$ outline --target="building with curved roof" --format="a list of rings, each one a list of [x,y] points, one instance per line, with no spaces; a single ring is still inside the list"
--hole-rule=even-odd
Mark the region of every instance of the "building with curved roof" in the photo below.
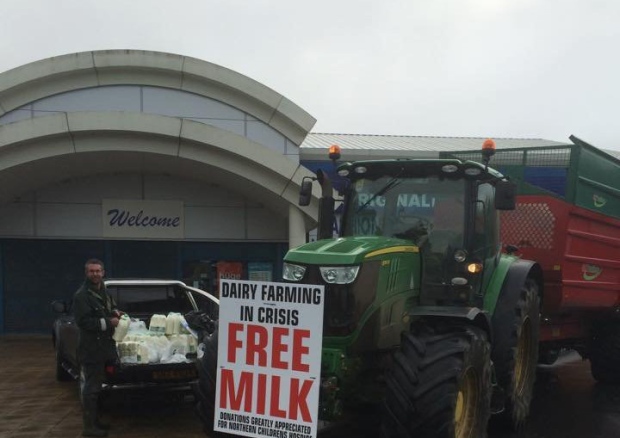
[[[327,159],[326,150],[332,143],[341,145],[344,160],[407,157],[437,157],[441,151],[478,149],[484,139],[310,133],[316,119],[278,92],[238,72],[198,59],[167,53],[132,50],[106,50],[71,54],[40,60],[0,74],[0,332],[47,332],[54,317],[48,306],[53,299],[70,299],[82,280],[84,260],[94,257],[104,260],[108,277],[154,277],[179,279],[214,292],[221,276],[277,281],[281,276],[281,261],[288,248],[305,242],[318,216],[318,186],[308,207],[297,206],[299,185],[318,168],[334,172],[334,165]],[[497,148],[556,146],[563,144],[540,139],[496,139]]]
[[[0,319],[0,331],[47,330],[53,316],[47,313],[49,301],[58,298],[69,299],[83,277],[82,265],[89,256],[104,259],[108,275],[119,277],[178,277],[209,290],[216,287],[218,275],[229,275],[258,278],[279,278],[280,262],[288,246],[305,242],[307,230],[314,225],[317,213],[316,196],[308,208],[296,205],[302,177],[312,175],[299,161],[300,145],[316,121],[308,113],[277,92],[241,74],[201,60],[166,53],[112,50],[71,54],[38,61],[0,74],[0,256],[3,262]]]

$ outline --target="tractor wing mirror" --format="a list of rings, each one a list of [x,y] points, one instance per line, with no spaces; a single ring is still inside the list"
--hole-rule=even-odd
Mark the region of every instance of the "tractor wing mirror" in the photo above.
[[[516,207],[516,184],[511,181],[503,180],[497,182],[495,189],[495,208],[498,210],[514,210]]]
[[[298,202],[300,206],[307,206],[310,204],[312,193],[312,179],[304,179],[301,185],[299,195],[299,202]]]

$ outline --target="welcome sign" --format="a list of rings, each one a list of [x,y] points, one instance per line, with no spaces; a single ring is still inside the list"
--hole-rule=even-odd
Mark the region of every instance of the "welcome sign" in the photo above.
[[[103,236],[113,238],[147,238],[170,239],[182,239],[184,235],[184,208],[182,201],[156,201],[103,199],[102,206]]]

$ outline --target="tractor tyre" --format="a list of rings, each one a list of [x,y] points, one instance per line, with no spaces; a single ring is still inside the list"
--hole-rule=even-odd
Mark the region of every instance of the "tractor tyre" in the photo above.
[[[620,383],[620,322],[612,321],[605,321],[596,324],[592,329],[589,345],[589,356],[591,367],[591,373],[594,379],[603,384],[616,384]]]
[[[216,396],[217,362],[218,338],[218,326],[216,322],[214,331],[211,334],[207,333],[204,334],[201,341],[204,347],[202,348],[203,354],[198,360],[198,369],[199,379],[193,388],[196,401],[196,413],[202,424],[204,432],[210,436],[219,436],[214,434],[215,394]]]
[[[490,415],[491,377],[490,347],[486,333],[480,329],[472,326],[430,327],[426,326],[411,332],[403,333],[399,350],[395,353],[393,363],[386,375],[386,390],[384,404],[384,415],[381,431],[383,438],[486,438],[488,421]]]
[[[498,417],[498,421],[504,425],[516,430],[522,427],[528,416],[534,388],[539,351],[540,303],[538,284],[532,278],[527,278],[515,303],[504,306],[498,303],[494,317],[494,342],[492,356],[495,368],[495,373],[498,385],[504,392],[505,396],[504,405],[505,409]]]

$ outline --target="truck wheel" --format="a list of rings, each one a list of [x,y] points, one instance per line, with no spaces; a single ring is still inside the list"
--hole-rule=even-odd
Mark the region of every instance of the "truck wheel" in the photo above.
[[[204,335],[201,342],[204,346],[203,355],[198,360],[199,381],[194,387],[194,395],[196,399],[196,412],[202,424],[204,432],[212,436],[214,425],[215,401],[217,366],[218,332],[217,322],[213,333]]]
[[[505,410],[499,417],[500,422],[515,429],[520,428],[524,423],[528,415],[534,387],[539,350],[540,300],[538,293],[538,284],[532,279],[528,277],[520,292],[519,297],[515,304],[506,303],[507,305],[498,304],[493,318],[494,324],[494,341],[492,357],[495,367],[495,371],[498,384],[505,392]]]
[[[589,357],[591,365],[591,373],[594,379],[601,383],[612,384],[616,384],[620,383],[620,323],[613,321],[605,321],[595,325],[592,330],[590,342]]]
[[[395,354],[393,364],[386,376],[387,384],[384,405],[383,437],[450,438],[486,438],[487,423],[490,415],[491,381],[490,348],[486,333],[476,327],[464,326],[441,329],[425,327],[418,333],[403,333],[400,348]]]
[[[62,362],[62,358],[57,348],[56,350],[56,380],[60,382],[65,382],[74,380],[72,375],[63,367]]]

